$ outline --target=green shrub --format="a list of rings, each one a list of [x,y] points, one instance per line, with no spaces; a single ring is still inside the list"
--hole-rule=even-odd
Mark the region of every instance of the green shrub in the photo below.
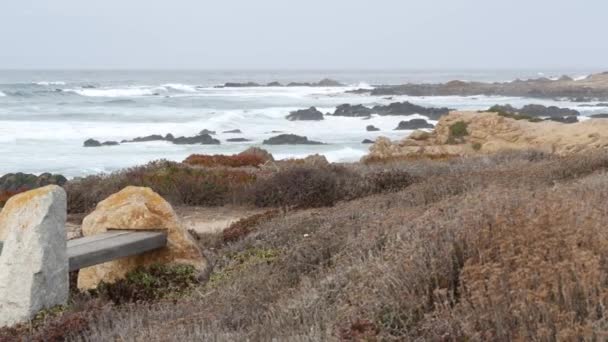
[[[188,293],[198,282],[195,268],[190,265],[177,265],[154,264],[154,265],[139,268],[127,274],[125,278],[111,284],[101,283],[91,294],[110,300],[116,304],[120,304],[132,302],[146,302],[166,298],[178,298]]]
[[[453,124],[449,127],[450,131],[450,137],[457,138],[461,138],[469,135],[469,133],[467,130],[468,124],[462,121],[458,121]]]
[[[472,148],[476,151],[477,151],[481,150],[482,146],[481,143],[477,142],[476,142],[472,144]]]

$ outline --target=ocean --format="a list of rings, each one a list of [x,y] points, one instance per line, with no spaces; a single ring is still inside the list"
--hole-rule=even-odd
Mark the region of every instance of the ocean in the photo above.
[[[76,71],[0,71],[0,152],[3,158],[0,164],[0,175],[12,172],[42,173],[49,172],[75,177],[113,171],[159,159],[180,161],[192,153],[213,154],[234,154],[252,146],[260,146],[263,140],[275,135],[274,130],[301,135],[327,144],[310,146],[263,146],[279,159],[305,156],[316,153],[323,154],[332,162],[354,162],[367,152],[369,145],[360,144],[362,140],[385,136],[395,140],[406,136],[411,132],[393,130],[400,121],[420,116],[374,116],[368,119],[327,116],[324,121],[289,121],[284,118],[291,111],[315,106],[324,113],[334,111],[335,107],[343,103],[372,105],[406,101],[425,106],[444,107],[465,110],[482,110],[496,104],[511,104],[517,106],[533,103],[578,109],[584,116],[608,110],[601,107],[582,107],[576,102],[524,98],[476,96],[420,97],[394,96],[390,98],[352,94],[345,91],[382,84],[425,83],[444,82],[455,79],[470,81],[509,81],[517,78],[558,77],[565,74],[578,78],[599,70],[550,70],[546,71],[518,70],[481,71],[477,70],[429,71],[378,70],[374,71]],[[90,137],[101,141],[130,139],[152,134],[193,136],[203,129],[217,131],[216,138],[223,142],[219,145],[176,145],[166,142],[132,143],[95,148],[85,148],[82,143]],[[316,82],[325,78],[341,81],[345,87],[277,87],[217,88],[226,82]],[[227,138],[246,137],[250,142],[228,143]],[[376,132],[366,132],[366,125],[374,125],[382,130]],[[244,134],[237,135],[220,132],[239,128]]]

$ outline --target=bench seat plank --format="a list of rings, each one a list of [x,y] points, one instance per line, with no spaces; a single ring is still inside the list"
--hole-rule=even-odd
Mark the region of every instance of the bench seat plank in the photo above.
[[[72,271],[121,258],[139,254],[161,248],[166,246],[167,240],[166,232],[162,231],[139,231],[113,230],[104,233],[92,236],[71,240],[67,242],[68,247],[67,250],[69,262],[69,270]]]

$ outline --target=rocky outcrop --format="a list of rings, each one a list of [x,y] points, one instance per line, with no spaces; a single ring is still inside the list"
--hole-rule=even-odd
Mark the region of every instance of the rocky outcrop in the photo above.
[[[324,118],[323,113],[318,110],[314,107],[310,107],[310,108],[290,112],[290,114],[286,116],[286,120],[287,119],[291,121],[306,120],[312,120],[316,121],[323,120]]]
[[[78,276],[78,288],[83,290],[95,288],[101,282],[111,283],[122,278],[129,272],[141,266],[146,266],[156,263],[175,263],[192,265],[201,272],[206,270],[207,262],[196,244],[182,225],[170,204],[157,194],[148,188],[129,186],[99,203],[94,211],[83,220],[82,231],[85,237],[102,233],[112,229],[119,228],[133,230],[154,230],[159,229],[167,232],[167,246],[159,250],[120,259],[94,266],[81,269]]]
[[[57,185],[62,186],[68,181],[64,176],[59,174],[43,173],[38,176],[31,174],[20,173],[9,173],[0,177],[0,191],[7,191],[11,192],[29,190],[49,185]]]
[[[137,137],[131,140],[123,140],[122,143],[139,142],[161,141],[167,140],[166,138],[161,135],[155,134],[151,135],[150,135],[142,137]]]
[[[119,145],[119,143],[115,141],[107,141],[103,142],[103,143],[97,140],[93,139],[87,139],[83,144],[84,147],[93,147],[110,146],[114,146]]]
[[[333,114],[335,116],[358,117],[369,117],[373,112],[373,110],[367,107],[360,104],[354,105],[346,104],[342,104],[337,107]]]
[[[173,138],[172,143],[180,145],[189,144],[217,145],[221,143],[218,139],[215,139],[208,134],[201,134],[191,137],[183,137]]]
[[[373,140],[369,139],[365,139],[360,143],[365,144],[373,144],[374,142]]]
[[[204,134],[211,135],[216,135],[216,131],[212,131],[207,129],[204,129],[199,132],[199,135],[206,135]]]
[[[373,111],[381,115],[406,115],[419,114],[427,117],[433,120],[438,120],[440,117],[449,113],[450,109],[446,108],[425,107],[421,106],[406,101],[404,102],[396,102],[385,106],[379,105],[373,107]]]
[[[433,128],[434,126],[430,123],[423,119],[412,119],[408,121],[401,121],[395,129],[396,130],[411,130],[424,129]]]
[[[0,214],[0,238],[4,243],[0,257],[0,327],[28,321],[40,310],[66,304],[69,292],[68,269],[68,262],[65,225],[66,221],[66,193],[60,186],[50,185],[13,196],[8,202]]]
[[[373,125],[369,125],[367,126],[366,127],[366,131],[370,132],[375,131],[379,131],[381,130]]]
[[[164,136],[157,134],[142,137],[138,137],[131,140],[123,140],[122,143],[148,142],[155,141],[165,141],[180,145],[189,144],[196,144],[213,145],[220,144],[220,141],[211,137],[210,134],[215,134],[215,131],[210,131],[205,129],[197,135],[190,137],[181,136],[176,138],[173,134],[169,133]]]
[[[283,134],[276,136],[263,141],[263,144],[268,145],[299,145],[297,144],[306,145],[321,145],[322,143],[320,142],[308,140],[308,138],[304,136],[300,136],[292,134]]]
[[[392,159],[425,158],[445,158],[445,157],[492,153],[505,150],[536,150],[559,155],[565,155],[602,149],[608,149],[608,120],[594,119],[567,125],[558,122],[548,121],[533,122],[526,120],[518,120],[495,113],[479,112],[453,112],[441,118],[433,131],[429,133],[416,131],[407,138],[398,142],[392,142],[385,138],[379,138],[370,149],[370,153],[362,159],[366,161],[371,161]]]
[[[490,112],[505,113],[512,114],[516,114],[525,115],[533,117],[541,117],[560,118],[572,116],[577,116],[581,114],[578,111],[567,108],[562,108],[554,106],[547,106],[535,104],[530,104],[523,107],[519,109],[508,104],[506,105],[496,105],[487,110]]]
[[[569,124],[580,122],[579,121],[577,117],[578,116],[565,116],[563,117],[550,117],[544,120],[547,120],[552,121]]]
[[[599,114],[595,114],[590,116],[592,118],[608,118],[608,113],[603,113]]]
[[[359,89],[352,92],[360,94],[369,94],[377,96],[396,95],[425,96],[457,96],[493,95],[544,98],[582,98],[595,100],[600,99],[608,99],[608,73],[593,74],[585,79],[574,80],[570,78],[562,78],[554,81],[546,78],[527,80],[516,80],[511,82],[493,83],[454,81],[438,84],[408,84],[393,86],[379,86],[372,89]]]
[[[230,142],[247,142],[251,141],[250,139],[242,138],[230,138],[225,141]]]

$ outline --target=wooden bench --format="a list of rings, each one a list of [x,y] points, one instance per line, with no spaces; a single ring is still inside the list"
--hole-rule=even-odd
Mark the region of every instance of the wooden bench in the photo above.
[[[123,230],[113,229],[101,234],[70,240],[67,243],[67,250],[69,265],[69,270],[72,271],[106,262],[125,257],[135,255],[165,247],[167,242],[167,236],[166,232],[158,230],[145,231]],[[2,248],[3,244],[0,240],[0,255],[2,252]]]

